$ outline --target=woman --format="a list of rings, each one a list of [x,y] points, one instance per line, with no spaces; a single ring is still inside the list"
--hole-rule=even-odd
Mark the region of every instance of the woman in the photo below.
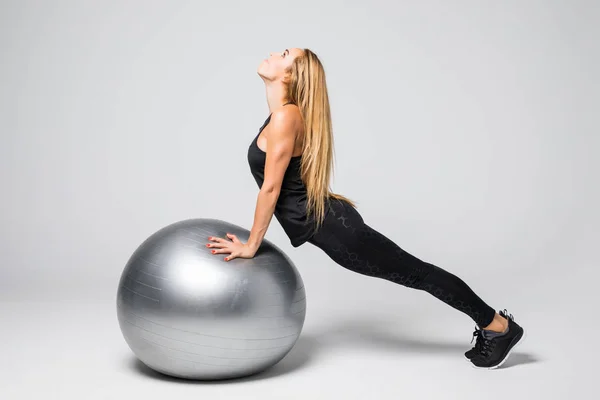
[[[420,260],[402,249],[386,237],[365,224],[352,201],[329,190],[329,183],[332,166],[333,144],[330,111],[324,69],[318,57],[308,49],[291,48],[281,53],[273,53],[260,64],[257,72],[265,83],[270,114],[263,124],[248,150],[248,159],[251,171],[260,189],[257,201],[253,225],[247,243],[242,243],[235,235],[227,234],[228,238],[210,237],[207,247],[214,248],[213,254],[229,254],[224,261],[240,258],[252,258],[262,242],[274,213],[295,248],[306,242],[318,247],[339,265],[358,273],[388,280],[408,287],[425,291],[472,318],[477,324],[473,336],[477,338],[475,346],[464,354],[475,366],[481,368],[497,368],[506,360],[513,347],[521,340],[524,331],[505,310],[498,313],[477,296],[465,282],[441,268]]]

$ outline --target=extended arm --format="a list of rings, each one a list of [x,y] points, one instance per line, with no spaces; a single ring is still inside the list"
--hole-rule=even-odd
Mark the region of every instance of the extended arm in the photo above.
[[[226,253],[232,254],[224,259],[228,261],[237,257],[250,258],[254,256],[263,240],[273,216],[276,204],[280,194],[284,175],[293,154],[296,134],[293,118],[288,114],[292,109],[284,108],[272,114],[268,129],[266,158],[263,183],[258,195],[255,210],[254,221],[247,244],[243,243],[234,235],[227,235],[232,241],[219,238],[208,238],[217,242],[206,245],[210,247],[220,248],[217,250],[213,250],[213,254]]]
[[[285,114],[291,110],[291,108],[280,110],[277,114],[273,114],[270,122],[269,133],[267,139],[267,148],[264,175],[264,181],[258,195],[253,225],[248,242],[249,247],[256,253],[266,233],[274,212],[277,201],[279,197],[285,172],[289,164],[294,150],[295,138],[294,122],[292,118]]]

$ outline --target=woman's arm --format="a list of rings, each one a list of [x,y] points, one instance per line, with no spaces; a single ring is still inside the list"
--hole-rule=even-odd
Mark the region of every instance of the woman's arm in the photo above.
[[[235,235],[227,234],[229,240],[216,237],[209,237],[210,242],[207,247],[216,248],[212,252],[213,254],[230,253],[225,259],[225,262],[238,257],[252,259],[260,246],[266,233],[274,212],[277,201],[280,193],[284,175],[293,154],[297,128],[297,118],[290,113],[294,112],[291,107],[285,107],[272,114],[270,122],[265,132],[267,143],[267,147],[264,174],[264,180],[258,195],[253,224],[247,243],[242,243]]]
[[[256,206],[253,226],[247,243],[253,253],[257,251],[265,235],[273,215],[280,192],[284,175],[293,154],[295,143],[296,133],[294,117],[292,113],[296,111],[290,107],[286,107],[272,114],[267,133],[267,146],[264,176],[264,181],[258,195]]]

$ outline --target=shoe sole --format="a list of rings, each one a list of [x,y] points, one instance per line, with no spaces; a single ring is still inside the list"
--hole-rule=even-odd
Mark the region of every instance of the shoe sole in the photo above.
[[[473,368],[482,369],[486,369],[490,370],[492,369],[496,369],[503,365],[509,357],[511,353],[526,337],[526,332],[524,328],[522,332],[519,337],[515,337],[516,341],[509,350],[504,358],[497,365],[489,367],[476,366],[475,364],[471,364]]]

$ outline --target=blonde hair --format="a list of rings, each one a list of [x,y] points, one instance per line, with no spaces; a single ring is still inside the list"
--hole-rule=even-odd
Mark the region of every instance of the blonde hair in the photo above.
[[[322,224],[325,214],[325,205],[327,197],[332,197],[336,199],[348,202],[352,207],[356,207],[353,201],[341,195],[333,193],[330,189],[330,179],[333,175],[334,159],[334,144],[331,115],[324,68],[316,54],[308,49],[303,49],[303,54],[295,58],[294,62],[288,70],[289,76],[287,82],[289,100],[299,107],[304,123],[305,132],[301,162],[301,177],[307,189],[307,215],[314,214],[317,227]]]

